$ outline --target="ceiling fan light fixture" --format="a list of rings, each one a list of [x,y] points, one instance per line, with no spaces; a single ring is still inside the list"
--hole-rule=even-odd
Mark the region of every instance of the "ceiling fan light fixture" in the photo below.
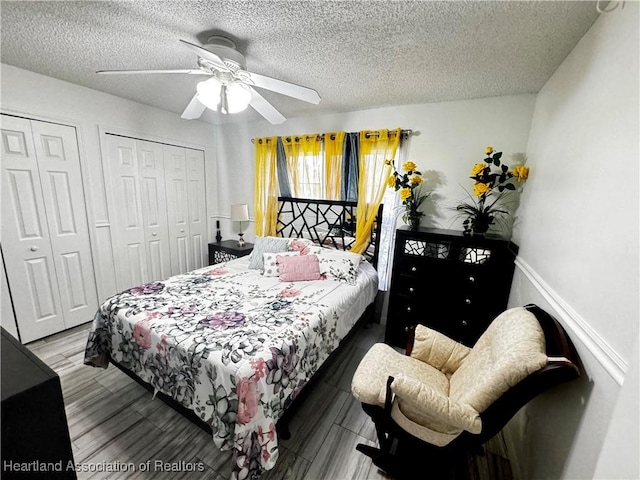
[[[208,108],[217,111],[221,98],[222,82],[214,76],[204,81],[198,83],[196,87],[199,101]]]
[[[250,102],[252,97],[250,89],[240,81],[233,81],[228,83],[215,77],[213,77],[205,81],[198,83],[197,88],[198,96],[198,100],[208,108],[226,114],[238,113],[246,109]]]
[[[247,109],[252,97],[251,92],[247,86],[240,82],[234,81],[227,86],[226,90],[227,108],[229,113],[237,113]]]

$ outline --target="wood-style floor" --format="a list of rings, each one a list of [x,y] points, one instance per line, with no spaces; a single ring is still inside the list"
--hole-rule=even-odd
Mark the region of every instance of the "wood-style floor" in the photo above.
[[[84,350],[90,323],[30,344],[28,348],[60,375],[75,463],[87,466],[99,464],[134,463],[136,471],[126,472],[78,472],[78,479],[205,479],[220,480],[229,478],[231,467],[231,453],[216,450],[209,435],[166,405],[126,375],[112,366],[105,370],[83,365]],[[368,458],[354,449],[357,443],[376,444],[374,426],[350,393],[350,382],[358,363],[372,344],[382,339],[384,329],[379,325],[373,325],[357,332],[310,394],[290,424],[292,438],[279,442],[280,457],[275,468],[262,475],[261,480],[323,480],[388,479]],[[511,479],[511,471],[503,441],[498,437],[486,446],[486,455],[471,455],[467,461],[465,477],[454,480]],[[163,468],[183,471],[163,472],[155,462],[174,464]],[[139,465],[150,461],[149,472],[142,472]],[[204,471],[184,471],[199,464]],[[419,465],[417,471],[429,471],[428,465]],[[418,474],[417,479],[428,477]]]

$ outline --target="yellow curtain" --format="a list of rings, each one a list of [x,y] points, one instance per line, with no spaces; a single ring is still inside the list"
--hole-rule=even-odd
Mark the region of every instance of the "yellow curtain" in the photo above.
[[[396,155],[401,136],[401,128],[393,130],[361,131],[360,136],[359,172],[358,189],[358,200],[356,214],[356,238],[351,250],[356,253],[363,253],[367,248],[379,206],[382,201],[386,186],[386,181],[392,172],[391,165],[385,164],[385,160],[394,160]]]
[[[255,228],[255,234],[258,236],[274,236],[276,231],[277,211],[278,184],[277,175],[277,137],[255,138],[255,171],[254,194]]]
[[[322,187],[320,173],[321,164],[320,160],[320,156],[322,148],[322,137],[318,134],[307,134],[305,135],[281,137],[285,152],[287,167],[290,175],[292,191],[294,197],[309,196],[316,198],[322,198]]]
[[[340,200],[342,177],[343,153],[343,147],[345,132],[336,132],[334,133],[325,133],[324,139],[325,143],[325,198],[331,200]]]

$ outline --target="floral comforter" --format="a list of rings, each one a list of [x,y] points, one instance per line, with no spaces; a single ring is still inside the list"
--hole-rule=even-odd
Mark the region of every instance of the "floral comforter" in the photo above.
[[[263,277],[258,270],[248,270],[248,257],[129,289],[112,297],[102,304],[95,316],[85,352],[85,364],[106,368],[110,357],[159,391],[169,395],[194,412],[212,428],[214,445],[222,449],[234,449],[232,479],[244,479],[263,469],[272,469],[278,456],[275,422],[374,299],[377,291],[377,274],[366,261],[360,265],[355,286],[330,280],[288,283],[280,282],[277,277]]]

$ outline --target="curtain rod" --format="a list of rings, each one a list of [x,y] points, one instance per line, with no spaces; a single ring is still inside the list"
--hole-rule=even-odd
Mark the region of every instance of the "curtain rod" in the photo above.
[[[412,135],[413,131],[410,129],[402,129],[401,132],[401,136],[405,138]],[[303,137],[309,137],[314,135],[309,134],[305,135],[287,135],[284,137],[293,137],[297,139]],[[379,136],[380,133],[372,132],[365,134],[367,138],[371,136]],[[318,134],[317,136],[320,140],[324,140],[326,134]],[[252,138],[250,143],[255,143],[256,138]],[[335,135],[331,135],[331,139],[335,139]],[[267,144],[270,140],[270,138],[266,138]]]

